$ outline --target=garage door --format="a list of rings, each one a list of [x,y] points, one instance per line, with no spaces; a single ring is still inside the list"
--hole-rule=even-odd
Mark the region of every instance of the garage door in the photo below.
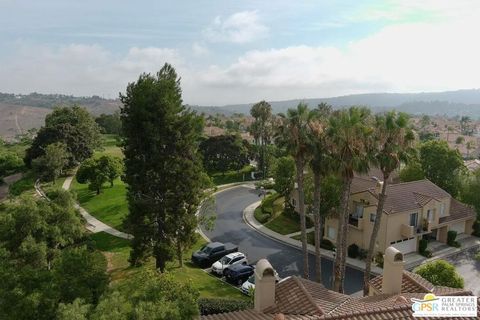
[[[465,232],[465,222],[461,222],[453,224],[452,224],[449,229],[457,232],[457,234],[460,234]]]
[[[392,246],[400,251],[405,254],[416,251],[416,238],[414,238],[409,240],[398,242],[397,243],[390,245]]]

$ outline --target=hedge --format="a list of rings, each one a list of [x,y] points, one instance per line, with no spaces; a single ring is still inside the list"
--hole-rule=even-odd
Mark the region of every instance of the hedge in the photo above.
[[[199,298],[198,303],[201,315],[206,315],[237,311],[252,308],[252,305],[250,301],[237,300],[233,300],[217,298]]]

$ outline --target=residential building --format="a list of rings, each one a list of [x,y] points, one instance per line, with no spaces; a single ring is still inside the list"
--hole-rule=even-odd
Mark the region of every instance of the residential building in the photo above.
[[[382,220],[376,243],[376,251],[384,252],[387,247],[392,246],[404,253],[417,252],[419,239],[424,238],[446,243],[448,230],[453,230],[460,234],[464,233],[471,234],[476,215],[474,209],[458,201],[445,191],[427,179],[423,180],[404,183],[392,184],[387,186],[387,197],[384,207]],[[377,209],[378,195],[382,186],[382,182],[355,177],[352,184],[349,206],[350,211],[349,222],[348,245],[355,244],[364,249],[368,249]],[[326,219],[324,235],[327,239],[335,243],[338,225],[338,219],[334,217]]]
[[[461,289],[434,286],[420,276],[404,271],[403,254],[393,248],[388,248],[385,256],[384,275],[373,279],[370,284],[370,296],[364,297],[357,297],[339,293],[329,290],[319,283],[296,277],[289,277],[276,284],[273,269],[269,262],[264,259],[258,261],[255,272],[255,281],[256,285],[253,309],[206,316],[202,316],[202,320],[323,320],[332,319],[373,320],[380,319],[391,320],[422,319],[413,316],[411,299],[423,299],[426,293],[432,293],[438,296],[473,296],[472,292]],[[477,319],[480,314],[480,308],[477,308],[477,317],[460,317],[454,318],[461,320]]]
[[[480,161],[479,159],[475,159],[473,160],[468,160],[464,161],[464,164],[468,171],[469,170],[470,172],[474,172],[480,169]]]

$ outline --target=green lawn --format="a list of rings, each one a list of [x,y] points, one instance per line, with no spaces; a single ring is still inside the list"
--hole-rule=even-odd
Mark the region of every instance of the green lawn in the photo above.
[[[299,215],[296,213],[290,213],[282,212],[282,213],[265,224],[266,227],[274,231],[284,235],[300,231],[300,224]],[[306,221],[307,229],[313,226],[311,221],[307,217]]]
[[[12,184],[9,188],[9,194],[13,196],[18,196],[23,193],[25,192],[34,193],[34,189],[35,177],[33,173],[29,171],[29,172],[24,173],[23,177],[19,180]]]
[[[99,157],[103,155],[109,155],[118,157],[123,158],[123,153],[121,147],[117,146],[119,142],[116,135],[108,134],[104,134],[106,135],[102,135],[102,148],[99,150],[95,151],[94,157]]]
[[[123,231],[123,218],[128,214],[128,209],[126,199],[126,186],[121,179],[115,179],[113,188],[106,184],[102,189],[100,195],[96,195],[96,193],[88,189],[88,184],[79,184],[74,178],[71,189],[76,192],[78,201],[91,215],[110,226]]]
[[[167,271],[174,275],[177,280],[184,282],[190,281],[195,288],[200,292],[201,297],[206,298],[221,298],[241,300],[247,300],[248,298],[232,287],[222,282],[217,278],[206,273],[201,269],[194,266],[190,263],[190,257],[192,252],[200,248],[206,242],[199,236],[197,241],[191,249],[185,252],[183,256],[184,266],[180,268],[177,261],[173,261],[167,264]],[[153,259],[141,267],[130,267],[128,261],[129,253],[130,249],[128,240],[120,239],[103,232],[89,236],[95,243],[95,247],[106,255],[108,263],[108,269],[111,276],[112,284],[118,286],[122,286],[124,280],[145,268],[154,268]]]

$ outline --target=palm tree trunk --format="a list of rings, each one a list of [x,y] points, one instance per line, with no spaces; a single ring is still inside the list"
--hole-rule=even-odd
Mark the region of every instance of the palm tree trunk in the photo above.
[[[307,245],[306,222],[305,212],[304,195],[304,188],[303,184],[304,180],[303,174],[304,166],[304,161],[302,157],[296,159],[297,180],[298,190],[299,210],[301,230],[301,237],[303,257],[303,278],[308,279],[309,275],[308,252]]]
[[[377,206],[376,215],[374,225],[372,231],[369,247],[366,260],[366,267],[364,275],[364,285],[363,292],[366,297],[369,293],[369,283],[371,274],[371,270],[372,262],[375,252],[375,246],[377,239],[379,230],[381,225],[381,221],[383,213],[383,208],[387,197],[386,192],[388,182],[389,175],[384,173],[384,179],[382,188],[379,198]]]
[[[320,210],[321,182],[321,174],[314,172],[314,188],[313,203],[314,225],[315,257],[315,271],[316,281],[320,283],[322,282],[321,269],[321,256],[320,245],[322,237],[322,223],[320,214]]]
[[[340,216],[338,220],[337,241],[336,240],[337,249],[335,261],[334,276],[334,282],[333,289],[338,292],[343,293],[344,289],[343,286],[344,282],[347,245],[348,219],[349,221],[348,203],[350,195],[351,184],[352,180],[351,178],[344,178],[344,182],[341,205]]]

